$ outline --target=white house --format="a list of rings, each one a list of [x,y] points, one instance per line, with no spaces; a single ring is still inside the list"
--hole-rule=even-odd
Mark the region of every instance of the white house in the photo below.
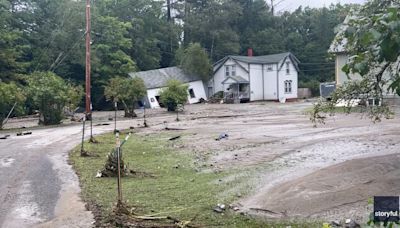
[[[289,52],[262,56],[252,56],[252,51],[249,51],[249,56],[227,56],[215,63],[213,67],[214,71],[213,77],[208,84],[208,95],[210,96],[223,90],[225,98],[230,97],[240,101],[278,100],[287,99],[296,99],[298,95],[298,65],[299,61],[294,55]]]
[[[186,74],[183,70],[178,67],[169,67],[165,68],[153,70],[139,72],[135,72],[128,74],[133,78],[138,77],[143,80],[147,89],[147,97],[145,98],[146,106],[152,108],[156,108],[160,107],[159,98],[159,94],[162,89],[166,87],[168,81],[172,79],[178,80],[183,83],[188,85],[188,104],[198,103],[201,98],[206,99],[206,95],[203,82],[199,77],[192,75]]]

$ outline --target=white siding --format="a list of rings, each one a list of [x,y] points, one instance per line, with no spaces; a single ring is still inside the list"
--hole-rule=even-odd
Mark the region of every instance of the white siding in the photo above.
[[[279,66],[282,66],[278,73],[279,80],[278,97],[278,98],[295,99],[298,97],[298,73],[295,67],[290,59],[286,59],[283,63],[283,66],[282,64],[282,60],[279,64]],[[285,81],[291,81],[291,87],[292,89],[290,93],[286,93],[285,90]],[[289,74],[287,74],[286,67],[286,62],[289,62]]]
[[[288,99],[295,99],[299,96],[297,95],[298,85],[298,72],[289,58],[288,61],[272,64],[272,70],[268,70],[268,64],[248,64],[239,62],[240,65],[249,70],[249,74],[242,68],[238,66],[236,68],[236,75],[240,76],[250,81],[250,101],[267,100],[277,100],[281,97]],[[224,91],[229,86],[225,86],[221,83],[226,79],[225,72],[225,65],[231,65],[237,63],[229,59],[214,75],[213,79],[210,80],[209,85],[213,87],[213,93],[220,91]],[[291,81],[291,87],[292,89],[290,93],[285,93],[285,80]],[[286,62],[290,61],[289,70],[289,74],[286,73]]]
[[[236,76],[240,76],[245,79],[248,80],[248,73],[234,61],[230,59],[224,63],[224,65],[216,72],[215,72],[213,77],[210,81],[208,85],[213,87],[213,94],[214,94],[220,91],[225,91],[226,88],[228,88],[226,85],[224,89],[224,85],[221,83],[226,79],[225,70],[225,65],[232,65],[236,64]],[[242,66],[246,65],[243,63],[242,63],[238,63]]]
[[[266,63],[263,68],[264,68],[264,100],[276,100],[278,99],[277,94],[277,68],[276,64],[271,64],[272,66],[272,71],[270,71],[266,68],[268,68]]]
[[[195,98],[191,98],[189,93],[188,99],[189,104],[198,103],[201,98],[206,99],[208,99],[207,98],[203,83],[200,79],[199,81],[196,81],[188,83],[189,89],[193,89],[195,96]]]
[[[160,91],[161,91],[162,88],[157,88],[155,89],[151,89],[147,90],[148,101],[149,101],[151,109],[152,108],[159,108],[160,106],[156,98],[156,96],[158,96]]]
[[[190,82],[185,85],[188,85],[188,90],[193,89],[195,96],[194,98],[191,98],[189,93],[188,98],[188,102],[189,104],[198,103],[201,98],[206,99],[206,95],[203,83],[200,79],[199,81]],[[160,106],[155,96],[159,96],[160,91],[164,88],[154,88],[156,89],[151,89],[147,90],[147,94],[151,109],[152,108],[159,108]]]
[[[264,100],[263,99],[263,88],[262,65],[260,64],[250,64],[250,101]]]

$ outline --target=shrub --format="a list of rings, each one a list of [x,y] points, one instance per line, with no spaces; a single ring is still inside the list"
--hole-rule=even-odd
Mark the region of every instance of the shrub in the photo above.
[[[27,80],[28,86],[28,93],[33,104],[40,112],[39,124],[49,125],[52,124],[59,124],[64,116],[64,112],[65,108],[72,107],[76,107],[82,97],[82,90],[70,84],[65,82],[62,78],[51,72],[36,72],[28,76]]]
[[[183,105],[187,102],[188,96],[188,87],[187,85],[183,85],[180,81],[176,80],[169,80],[167,84],[167,88],[163,89],[160,93],[160,101],[167,107],[168,111],[175,111],[177,107],[179,104]]]
[[[19,88],[16,84],[12,83],[6,83],[0,82],[0,130],[3,126],[3,122],[13,107],[14,107],[14,113],[17,114],[23,113],[23,107],[25,99],[25,97],[21,88]]]

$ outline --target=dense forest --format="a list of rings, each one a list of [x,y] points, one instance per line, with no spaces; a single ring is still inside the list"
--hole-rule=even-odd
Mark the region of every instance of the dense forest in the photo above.
[[[263,0],[102,0],[92,2],[92,96],[94,108],[101,109],[107,104],[104,94],[104,87],[112,77],[126,77],[128,72],[160,68],[179,64],[178,54],[191,43],[199,43],[206,51],[212,62],[231,54],[246,54],[247,48],[253,48],[255,55],[262,55],[290,51],[301,60],[300,86],[314,88],[321,82],[334,80],[334,61],[327,52],[335,34],[335,27],[343,21],[351,6],[332,5],[327,8],[299,8],[292,12],[273,12],[273,7]],[[67,0],[0,0],[0,83],[14,82],[24,87],[27,77],[35,72],[51,72],[69,82],[83,85],[85,72],[85,41],[85,1]]]

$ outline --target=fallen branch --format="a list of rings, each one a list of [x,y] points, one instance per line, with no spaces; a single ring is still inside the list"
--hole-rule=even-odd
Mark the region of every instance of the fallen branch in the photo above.
[[[186,129],[172,128],[166,127],[165,130],[173,131],[176,130],[174,131],[184,130],[188,130]]]
[[[180,136],[175,136],[177,137],[173,137],[168,140],[170,141],[176,140],[182,137]]]

